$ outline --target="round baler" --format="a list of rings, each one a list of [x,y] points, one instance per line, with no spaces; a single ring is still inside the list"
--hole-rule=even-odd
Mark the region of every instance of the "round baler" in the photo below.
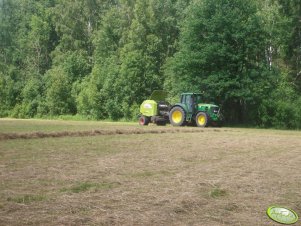
[[[166,92],[158,90],[154,91],[149,99],[144,101],[143,102],[140,106],[140,111],[139,124],[142,125],[147,125],[151,122],[156,124],[159,125],[167,125],[165,124],[169,122],[169,113],[170,105],[166,100],[166,96],[167,96]]]

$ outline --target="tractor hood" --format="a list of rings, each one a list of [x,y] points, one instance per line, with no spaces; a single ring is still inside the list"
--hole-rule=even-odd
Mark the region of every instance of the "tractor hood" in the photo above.
[[[204,106],[205,107],[210,107],[208,108],[213,107],[218,107],[218,106],[214,104],[200,103],[199,102],[198,107]]]
[[[217,105],[211,104],[207,104],[203,103],[205,104],[200,103],[199,105],[198,103],[198,111],[202,111],[207,112],[209,110],[211,110],[211,112],[216,113],[219,111],[219,107]]]
[[[162,90],[157,90],[153,91],[153,92],[150,97],[150,100],[153,100],[157,102],[161,101],[165,101],[167,97],[167,92],[166,92]]]

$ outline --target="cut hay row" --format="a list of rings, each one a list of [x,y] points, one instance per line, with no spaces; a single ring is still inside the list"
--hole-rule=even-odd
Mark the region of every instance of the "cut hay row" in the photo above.
[[[20,133],[0,133],[0,140],[25,139],[48,138],[71,137],[83,137],[88,136],[111,135],[120,135],[143,134],[151,134],[174,133],[195,133],[204,132],[204,130],[200,129],[184,129],[181,128],[177,129],[151,129],[147,130],[141,129],[121,130],[123,129],[107,130],[102,130],[80,131],[73,131],[51,132],[42,132]],[[221,130],[215,129],[211,131],[219,131]]]

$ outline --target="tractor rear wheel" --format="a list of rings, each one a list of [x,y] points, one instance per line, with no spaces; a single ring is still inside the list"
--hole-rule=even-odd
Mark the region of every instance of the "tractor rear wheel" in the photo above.
[[[183,126],[185,123],[185,117],[186,119],[185,111],[180,107],[176,107],[172,108],[172,109],[169,114],[169,118],[170,122],[173,126]]]
[[[196,116],[195,121],[198,127],[204,127],[208,126],[209,122],[208,124],[209,120],[208,115],[204,112],[199,112]]]
[[[150,121],[151,120],[147,117],[143,115],[139,118],[139,125],[144,126],[148,125]]]

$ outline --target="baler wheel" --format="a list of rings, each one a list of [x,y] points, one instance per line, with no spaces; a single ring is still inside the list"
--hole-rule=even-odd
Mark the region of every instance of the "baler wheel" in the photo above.
[[[139,125],[144,126],[148,125],[150,121],[151,120],[147,117],[143,115],[139,118]]]

